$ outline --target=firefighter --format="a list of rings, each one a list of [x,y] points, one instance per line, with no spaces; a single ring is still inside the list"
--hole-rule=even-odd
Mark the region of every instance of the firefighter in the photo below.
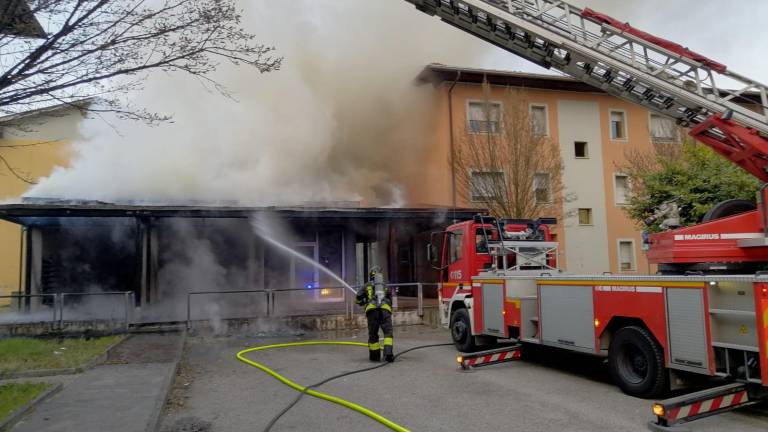
[[[388,362],[394,362],[393,347],[392,302],[391,294],[384,284],[383,280],[383,276],[379,268],[375,268],[371,270],[369,283],[358,291],[356,297],[357,304],[364,307],[368,325],[368,331],[369,357],[371,361],[381,361],[381,347],[379,341],[379,329],[380,327],[384,335],[384,342],[383,347],[385,360]]]

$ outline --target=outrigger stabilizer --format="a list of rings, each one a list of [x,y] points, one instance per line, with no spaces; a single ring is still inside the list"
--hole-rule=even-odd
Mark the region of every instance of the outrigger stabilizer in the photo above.
[[[521,359],[521,344],[516,344],[496,349],[468,354],[464,354],[457,356],[457,361],[462,370],[468,370],[481,367],[513,361]]]
[[[656,421],[648,424],[649,429],[658,432],[682,432],[690,430],[678,425],[762,402],[768,394],[763,391],[752,392],[758,388],[751,388],[746,384],[736,382],[696,392],[653,403],[653,413],[657,417]]]

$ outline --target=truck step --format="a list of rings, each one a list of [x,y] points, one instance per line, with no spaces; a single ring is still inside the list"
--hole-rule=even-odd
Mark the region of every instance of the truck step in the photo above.
[[[457,361],[462,369],[465,370],[518,360],[521,358],[520,345],[517,344],[497,349],[462,355],[457,357]]]
[[[674,425],[688,422],[761,402],[750,399],[746,384],[740,383],[733,383],[688,394],[653,403],[653,412],[657,417],[657,421],[648,425],[650,429],[656,431],[671,430]]]

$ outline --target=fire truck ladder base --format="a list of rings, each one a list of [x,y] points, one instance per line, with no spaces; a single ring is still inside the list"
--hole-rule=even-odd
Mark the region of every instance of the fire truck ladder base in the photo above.
[[[649,430],[661,432],[683,432],[688,430],[677,425],[760,403],[762,399],[751,398],[746,384],[740,383],[731,383],[725,385],[692,393],[661,401],[655,402],[653,406],[654,415],[658,416],[657,420],[648,424]]]
[[[513,361],[520,360],[521,356],[521,344],[514,344],[516,345],[506,346],[501,348],[485,351],[468,354],[460,355],[456,358],[462,371],[467,371],[476,368],[488,366]]]

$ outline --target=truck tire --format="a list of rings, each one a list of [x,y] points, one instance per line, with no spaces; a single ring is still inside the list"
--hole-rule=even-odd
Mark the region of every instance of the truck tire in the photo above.
[[[629,326],[618,330],[614,336],[609,348],[609,361],[611,375],[614,381],[621,389],[625,393],[629,395],[644,398],[651,398],[661,396],[668,389],[667,375],[664,363],[664,355],[662,349],[647,330],[641,327]]]
[[[476,346],[474,342],[474,338],[471,332],[471,324],[469,315],[467,309],[462,308],[453,312],[451,319],[450,326],[451,334],[453,342],[458,351],[463,352],[471,352],[475,350]]]
[[[706,222],[739,214],[755,210],[757,207],[755,203],[751,201],[740,199],[731,199],[718,203],[706,213],[702,219],[702,222]]]

